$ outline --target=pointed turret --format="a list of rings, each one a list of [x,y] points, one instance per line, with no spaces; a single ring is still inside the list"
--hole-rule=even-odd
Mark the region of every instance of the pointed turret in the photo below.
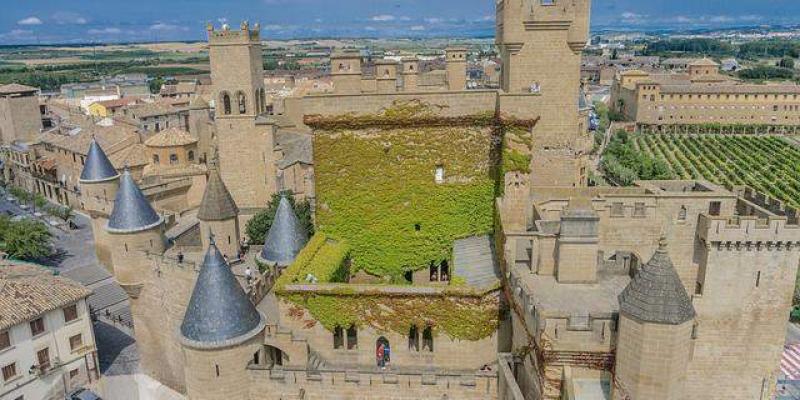
[[[619,297],[620,308],[615,370],[616,380],[613,399],[677,400],[686,398],[685,384],[695,330],[694,323],[695,311],[690,298],[680,280],[667,252],[666,239],[662,238],[658,249],[650,260],[639,271]]]
[[[103,150],[94,138],[92,138],[89,149],[80,178],[80,183],[89,183],[106,181],[115,179],[120,176]]]
[[[302,226],[289,201],[284,194],[281,199],[274,218],[273,223],[266,237],[264,247],[259,256],[260,260],[269,264],[276,264],[282,267],[289,266],[308,241],[308,234]]]
[[[212,240],[205,255],[195,286],[180,329],[184,342],[194,347],[228,346],[250,338],[264,327],[265,320],[252,303],[224,259],[222,254]]]
[[[197,217],[200,222],[200,229],[203,247],[210,247],[209,239],[212,233],[219,239],[218,245],[221,252],[226,255],[232,256],[238,254],[240,239],[238,217],[239,210],[226,186],[222,180],[216,167],[212,165],[207,184]]]
[[[237,217],[239,210],[226,186],[222,180],[217,169],[218,168],[212,167],[209,174],[209,178],[197,216],[200,221],[222,221]]]
[[[653,256],[638,272],[634,278],[626,288],[619,296],[620,311],[642,322],[678,325],[695,318],[695,310],[689,297],[672,263],[667,251],[666,239],[662,238],[658,249]]]
[[[114,233],[131,233],[150,229],[163,223],[163,218],[157,214],[148,201],[131,176],[130,171],[126,168],[121,178],[120,185],[116,195],[114,207],[108,222],[108,231]]]

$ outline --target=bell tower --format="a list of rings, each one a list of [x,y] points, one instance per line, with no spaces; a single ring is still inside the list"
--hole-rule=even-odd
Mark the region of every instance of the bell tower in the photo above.
[[[585,186],[584,155],[591,145],[588,135],[580,132],[578,120],[581,52],[588,40],[590,7],[591,0],[498,0],[496,7],[496,40],[502,59],[501,89],[508,96],[527,94],[539,97],[531,102],[536,104],[535,115],[525,115],[529,118],[541,117],[534,131],[534,145],[532,157],[532,182],[534,186]]]
[[[259,24],[252,26],[243,21],[239,30],[232,30],[227,24],[218,30],[208,24],[209,52],[214,95],[218,158],[221,177],[229,186],[236,203],[245,211],[249,209],[263,208],[271,193],[275,191],[275,169],[273,159],[274,127],[258,123],[258,116],[266,112],[266,95],[264,86],[262,49]]]

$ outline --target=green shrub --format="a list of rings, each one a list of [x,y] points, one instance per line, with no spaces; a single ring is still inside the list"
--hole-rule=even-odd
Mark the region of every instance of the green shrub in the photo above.
[[[35,259],[45,257],[52,254],[52,244],[51,246],[52,235],[44,224],[38,221],[26,219],[18,221],[14,221],[3,215],[0,219],[0,248],[12,258],[27,260]]]

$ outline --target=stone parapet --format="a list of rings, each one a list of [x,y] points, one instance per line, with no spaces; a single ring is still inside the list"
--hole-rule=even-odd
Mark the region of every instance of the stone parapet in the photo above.
[[[706,243],[711,244],[740,244],[762,246],[790,246],[800,245],[800,225],[787,225],[787,217],[770,217],[766,219],[755,217],[714,217],[703,214],[699,216],[698,229],[698,237]]]

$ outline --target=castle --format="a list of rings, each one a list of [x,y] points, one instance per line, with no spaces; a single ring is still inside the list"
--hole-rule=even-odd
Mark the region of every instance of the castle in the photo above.
[[[504,64],[500,90],[465,90],[465,50],[448,48],[445,80],[437,90],[423,84],[415,59],[377,63],[375,76],[363,76],[361,55],[344,52],[331,58],[334,93],[288,98],[270,114],[265,103],[259,26],[243,23],[240,30],[208,28],[214,93],[214,155],[198,211],[169,221],[159,213],[128,171],[118,173],[98,143],[92,142],[79,183],[91,213],[98,251],[129,296],[143,371],[192,399],[588,399],[769,399],[774,390],[799,254],[800,234],[796,211],[746,188],[723,188],[701,181],[640,182],[633,188],[587,187],[588,108],[580,90],[580,53],[588,37],[590,1],[497,1],[497,43]],[[244,225],[279,191],[301,192],[314,206],[314,235],[309,233],[284,193],[262,245],[240,252]],[[311,152],[295,171],[282,163],[297,147]]]

